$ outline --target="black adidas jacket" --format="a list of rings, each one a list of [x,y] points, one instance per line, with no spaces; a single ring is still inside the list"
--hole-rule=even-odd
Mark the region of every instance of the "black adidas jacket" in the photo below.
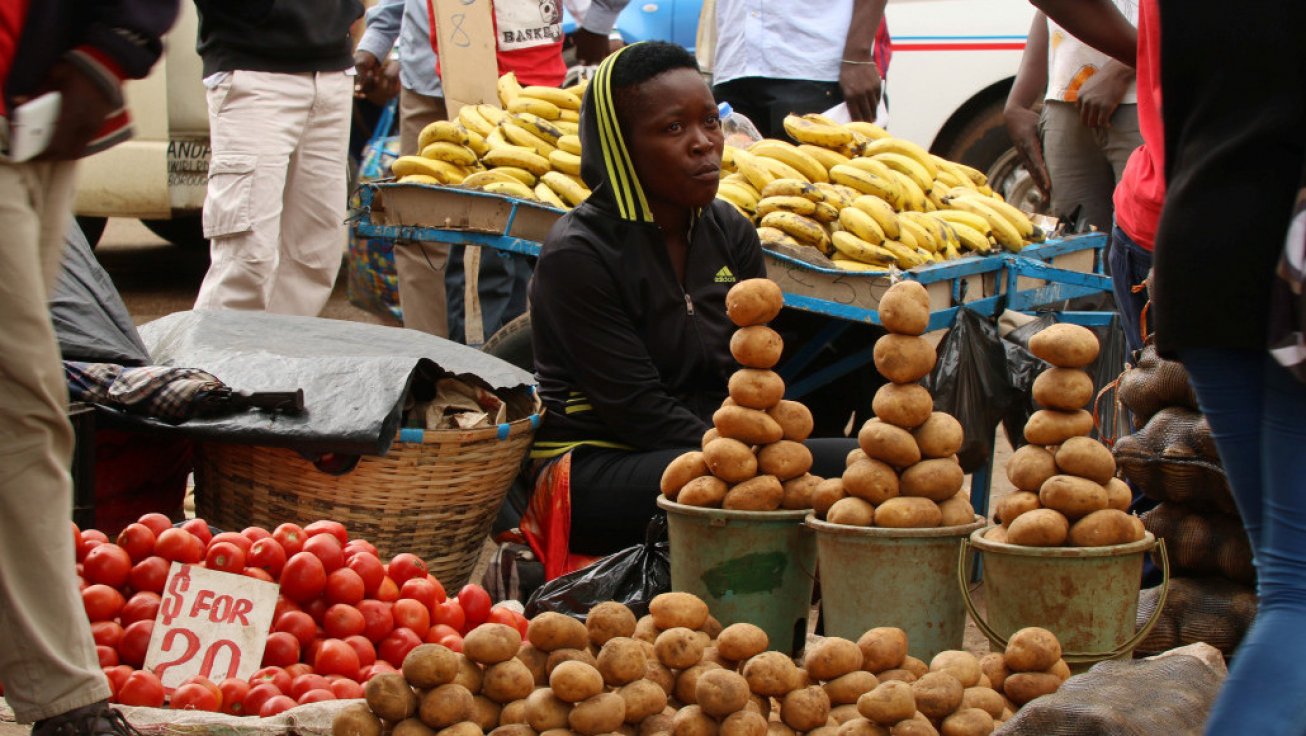
[[[530,288],[535,369],[546,414],[532,455],[553,458],[580,444],[646,450],[698,446],[712,414],[726,396],[728,376],[738,367],[728,349],[734,327],[725,314],[725,294],[736,281],[766,275],[759,241],[753,226],[729,205],[719,200],[697,213],[692,225],[683,286],[676,278],[658,226],[653,223],[622,139],[598,135],[598,120],[617,130],[615,112],[593,85],[607,85],[606,74],[593,79],[581,113],[582,177],[594,192],[589,199],[555,223],[543,245]]]

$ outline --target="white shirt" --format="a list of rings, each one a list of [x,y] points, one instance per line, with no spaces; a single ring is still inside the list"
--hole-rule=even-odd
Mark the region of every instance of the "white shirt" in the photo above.
[[[1046,99],[1056,101],[1073,102],[1077,100],[1079,91],[1085,81],[1103,67],[1111,59],[1107,55],[1085,44],[1057,25],[1049,17],[1048,22],[1049,39],[1048,52],[1048,84]],[[1138,0],[1112,0],[1120,12],[1136,27],[1138,22]],[[1131,82],[1120,104],[1136,104],[1135,82]]]
[[[716,48],[713,83],[718,84],[739,78],[752,77],[838,82],[845,43],[852,16],[853,0],[717,0]]]

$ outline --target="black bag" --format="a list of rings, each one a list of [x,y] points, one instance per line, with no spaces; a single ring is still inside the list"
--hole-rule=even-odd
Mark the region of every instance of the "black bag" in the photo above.
[[[954,416],[962,424],[965,439],[957,455],[962,468],[969,475],[988,463],[992,455],[997,426],[1010,406],[1018,400],[1008,374],[1007,356],[993,324],[975,312],[962,308],[939,346],[937,363],[926,383],[934,399],[934,409]]]
[[[583,620],[593,606],[606,601],[615,601],[626,604],[639,618],[647,614],[649,604],[654,597],[671,589],[669,543],[667,539],[667,523],[665,514],[657,513],[647,527],[644,543],[621,550],[603,558],[590,565],[547,582],[532,594],[525,608],[525,615],[530,618],[547,611],[563,613]]]

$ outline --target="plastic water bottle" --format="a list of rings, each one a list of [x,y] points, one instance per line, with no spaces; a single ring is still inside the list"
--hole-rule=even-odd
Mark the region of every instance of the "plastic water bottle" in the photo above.
[[[729,102],[722,102],[718,104],[719,117],[724,135],[726,144],[740,148],[745,148],[763,138],[751,120],[742,114],[735,112]]]

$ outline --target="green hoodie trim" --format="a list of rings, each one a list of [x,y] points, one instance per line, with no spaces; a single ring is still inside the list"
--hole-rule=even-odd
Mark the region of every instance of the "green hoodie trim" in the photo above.
[[[620,217],[627,221],[653,223],[654,219],[641,186],[619,125],[611,84],[611,72],[621,54],[632,47],[627,46],[608,56],[600,65],[590,85],[589,92],[594,95],[596,120],[604,163]]]

